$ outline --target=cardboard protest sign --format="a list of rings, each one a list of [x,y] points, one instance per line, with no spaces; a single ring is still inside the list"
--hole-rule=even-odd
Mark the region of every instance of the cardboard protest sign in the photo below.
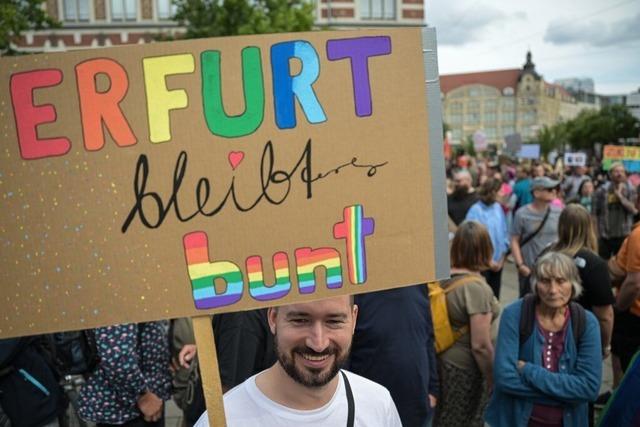
[[[513,133],[505,136],[506,150],[510,153],[516,154],[521,149],[522,143],[522,139],[520,133]]]
[[[603,160],[602,165],[604,170],[609,170],[614,162],[619,162],[623,163],[627,172],[640,172],[640,147],[631,146],[627,146],[605,145],[603,148]]]
[[[564,162],[566,166],[586,166],[586,154],[579,152],[569,152],[564,154]]]
[[[540,159],[540,144],[522,144],[517,154],[517,157],[527,159]]]
[[[432,192],[434,151],[430,150],[420,29],[383,29],[367,31],[305,33],[196,40],[0,59],[0,123],[3,147],[0,157],[0,185],[3,202],[0,233],[3,314],[0,320],[0,337],[6,337],[248,309],[407,285],[435,279],[439,255],[434,247],[434,205],[444,206],[444,186]]]

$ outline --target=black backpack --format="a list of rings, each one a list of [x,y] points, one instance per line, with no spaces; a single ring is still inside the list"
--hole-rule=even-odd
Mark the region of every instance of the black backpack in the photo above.
[[[533,294],[528,294],[523,297],[523,301],[521,310],[519,326],[519,339],[520,347],[530,337],[533,331],[535,323],[535,305],[537,297]],[[575,341],[577,347],[586,327],[586,316],[585,309],[578,303],[571,301],[569,305],[572,331]]]
[[[0,340],[0,405],[13,426],[32,427],[37,427],[52,421],[63,413],[67,406],[67,401],[58,381],[56,374],[48,359],[47,339],[43,336],[35,336]]]
[[[85,330],[50,334],[49,337],[53,344],[54,349],[52,357],[54,365],[60,376],[71,375],[82,375],[86,377],[94,371],[100,360],[98,354],[94,330],[92,329]]]

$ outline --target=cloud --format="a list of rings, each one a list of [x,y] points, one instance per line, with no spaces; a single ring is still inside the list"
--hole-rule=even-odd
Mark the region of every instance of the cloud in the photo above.
[[[526,12],[524,11],[517,11],[519,12],[515,12],[513,15],[514,18],[522,20],[526,20],[528,16]]]
[[[428,24],[436,27],[438,31],[438,43],[441,45],[451,45],[458,46],[481,39],[484,32],[491,27],[504,21],[509,18],[505,13],[496,7],[475,3],[468,7],[462,9],[459,5],[455,8],[449,2],[443,3],[438,2],[440,7],[433,7],[431,16],[427,20]]]
[[[581,44],[599,47],[614,46],[640,40],[640,12],[634,16],[621,19],[615,22],[605,23],[598,21],[586,22],[563,20],[555,20],[550,23],[547,28],[544,37],[544,41],[557,45]]]

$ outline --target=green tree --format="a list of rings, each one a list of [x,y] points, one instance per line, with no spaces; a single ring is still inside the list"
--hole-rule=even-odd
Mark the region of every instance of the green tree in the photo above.
[[[304,31],[311,30],[313,23],[313,4],[306,0],[175,0],[177,11],[173,19],[187,28],[186,38],[195,38],[221,36]]]
[[[633,116],[625,106],[619,105],[612,105],[604,107],[598,111],[594,110],[584,110],[575,118],[567,123],[567,139],[573,149],[593,149],[595,143],[612,144],[618,143],[619,139],[624,138],[637,138],[640,133],[640,121]]]
[[[476,157],[477,155],[475,149],[472,135],[467,135],[466,138],[466,144],[465,149],[468,155],[472,157]]]
[[[57,22],[47,15],[43,5],[46,0],[0,0],[0,55],[11,54],[16,52],[11,48],[11,42],[16,42],[24,31],[51,28],[58,26]]]
[[[563,123],[560,123],[550,126],[545,125],[538,131],[536,143],[540,144],[540,150],[542,157],[546,160],[549,153],[554,150],[561,150],[563,147],[567,139],[566,125]]]

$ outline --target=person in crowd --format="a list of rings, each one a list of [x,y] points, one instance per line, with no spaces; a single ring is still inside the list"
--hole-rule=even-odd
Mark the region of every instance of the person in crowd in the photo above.
[[[579,190],[582,184],[586,180],[590,180],[590,178],[587,174],[587,168],[584,166],[575,166],[571,175],[566,176],[564,181],[562,185],[562,190],[566,200],[571,199],[575,197],[579,194]]]
[[[441,283],[444,289],[455,284],[460,278],[472,275],[478,280],[466,283],[451,290],[446,294],[448,314],[452,328],[464,332],[451,347],[438,355],[438,362],[440,385],[440,394],[434,420],[434,426],[483,426],[483,414],[491,387],[494,355],[493,340],[495,333],[496,320],[500,311],[500,306],[491,289],[479,273],[490,267],[493,250],[487,229],[481,224],[475,221],[464,221],[457,230],[451,246],[451,279]]]
[[[513,191],[516,197],[516,201],[514,209],[515,213],[519,208],[533,202],[533,197],[531,193],[531,179],[530,174],[531,170],[528,165],[518,165],[516,169],[516,182],[513,187]]]
[[[389,390],[399,413],[403,426],[427,427],[430,423],[439,392],[431,312],[427,286],[423,284],[357,295],[354,300],[359,310],[348,369],[353,372],[384,386]]]
[[[463,221],[469,209],[478,199],[478,197],[472,185],[472,181],[471,176],[468,170],[462,169],[463,170],[458,170],[453,173],[454,186],[454,190],[452,194],[448,196],[447,200],[448,206],[448,214],[457,226]]]
[[[466,216],[466,220],[475,220],[483,224],[488,230],[493,248],[493,254],[489,269],[482,272],[482,273],[497,299],[500,299],[501,277],[504,264],[509,244],[509,236],[507,226],[507,222],[503,208],[496,200],[501,188],[501,181],[492,178],[485,181],[478,191],[479,201],[472,206]]]
[[[350,296],[340,296],[307,303],[293,304],[269,309],[268,314],[269,327],[274,337],[277,361],[273,366],[251,377],[224,395],[224,408],[229,427],[280,426],[339,426],[343,425],[364,426],[402,426],[397,410],[387,389],[369,380],[339,368],[347,361],[356,324],[358,309]],[[206,411],[196,423],[197,427],[209,426],[208,415]]]
[[[123,324],[94,329],[99,359],[99,363],[81,390],[79,402],[79,416],[93,422],[100,426],[164,426],[164,401],[169,399],[171,390],[170,357],[167,322],[161,321],[136,324]]]
[[[183,418],[182,427],[191,427],[193,423],[188,423],[186,411],[193,403],[196,386],[199,378],[198,364],[194,354],[190,354],[184,364],[179,363],[181,351],[190,348],[195,352],[195,339],[192,322],[191,318],[177,318],[170,321],[169,333],[171,357],[172,389],[172,397],[177,406],[183,411]]]
[[[252,376],[273,365],[276,360],[273,338],[268,325],[266,308],[246,311],[225,313],[214,315],[212,320],[222,391],[226,392]],[[193,388],[193,395],[191,401],[184,407],[184,424],[189,427],[194,425],[206,407],[201,379],[198,375]],[[197,369],[196,346],[187,344],[183,346],[178,355],[178,362],[182,369]]]
[[[571,304],[571,300],[580,296],[582,289],[578,270],[573,259],[564,254],[556,252],[547,252],[540,257],[535,265],[531,285],[533,294],[514,302],[504,309],[497,340],[494,375],[495,387],[485,418],[491,427],[526,427],[549,426],[580,427],[588,425],[588,402],[596,399],[600,388],[602,367],[600,334],[598,324],[594,315],[577,304]]]
[[[515,214],[511,231],[511,247],[514,260],[518,271],[519,287],[519,293],[521,297],[530,291],[529,277],[536,260],[539,255],[546,247],[557,239],[558,221],[561,209],[551,205],[551,201],[556,197],[559,182],[544,176],[532,179],[532,187],[533,202],[520,208]]]
[[[60,387],[52,362],[48,358],[44,348],[47,344],[44,336],[34,336],[5,339],[0,340],[0,412],[5,414],[12,426],[41,427],[58,427],[60,418],[66,406],[63,392]]]
[[[613,305],[615,301],[606,261],[597,255],[597,240],[592,220],[587,210],[582,205],[570,204],[560,213],[558,228],[558,241],[548,250],[563,253],[574,259],[579,273],[583,290],[582,294],[575,300],[586,309],[594,313],[599,323],[603,356],[607,357],[611,351],[611,337],[613,326]]]
[[[612,341],[612,353],[619,358],[621,371],[626,371],[633,356],[640,348],[640,223],[636,223],[630,235],[623,243],[620,250],[613,261],[623,273],[622,283],[617,283],[616,308]]]
[[[593,196],[595,188],[592,179],[588,177],[581,182],[576,196],[567,199],[567,203],[576,203],[581,205],[591,214],[593,211]]]
[[[511,214],[514,204],[512,201],[513,190],[511,186],[508,181],[508,177],[500,172],[495,172],[491,178],[497,180],[501,182],[501,186],[499,192],[498,192],[496,201],[499,202],[505,214],[505,218],[510,218]]]
[[[612,165],[609,174],[610,180],[599,187],[595,192],[593,204],[593,212],[597,219],[599,243],[599,255],[606,260],[618,252],[624,240],[630,233],[634,218],[638,211],[636,210],[637,193],[634,187],[628,183],[623,163],[616,162]]]
[[[546,172],[544,164],[535,162],[532,166],[531,171],[532,180],[533,179],[546,176]]]

